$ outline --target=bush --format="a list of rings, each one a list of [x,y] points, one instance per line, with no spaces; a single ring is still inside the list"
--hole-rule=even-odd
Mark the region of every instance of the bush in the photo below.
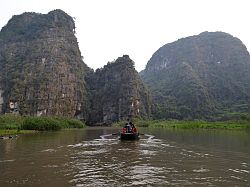
[[[133,118],[132,121],[136,126],[141,127],[148,127],[152,121],[138,118]]]
[[[11,130],[15,129],[18,130],[33,130],[44,131],[55,130],[59,130],[62,128],[82,128],[86,125],[85,124],[79,120],[62,117],[27,117],[16,115],[10,114],[7,114],[0,116],[0,129]]]
[[[53,119],[57,120],[60,124],[62,127],[63,128],[82,128],[86,125],[84,123],[77,119],[74,119],[62,117],[54,117]]]
[[[68,119],[69,128],[82,128],[86,125],[84,123],[79,120],[75,119]]]
[[[1,115],[0,118],[0,129],[19,129],[22,123],[23,119],[21,116],[10,114],[4,114],[6,115]]]
[[[26,117],[23,122],[21,129],[26,130],[34,130],[43,131],[56,130],[60,130],[62,127],[59,122],[58,120],[52,118],[46,117]]]

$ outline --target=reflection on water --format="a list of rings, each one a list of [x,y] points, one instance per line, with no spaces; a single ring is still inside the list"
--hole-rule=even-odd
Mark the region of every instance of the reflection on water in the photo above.
[[[120,141],[117,135],[111,136],[117,129],[107,128],[86,128],[88,129],[36,134],[34,135],[23,135],[15,139],[0,141],[0,186],[29,186],[27,185],[36,186],[166,186],[170,185],[179,186],[187,185],[208,186],[248,186],[250,182],[250,139],[249,132],[235,131],[192,131],[156,129],[140,129],[146,133],[139,141]]]

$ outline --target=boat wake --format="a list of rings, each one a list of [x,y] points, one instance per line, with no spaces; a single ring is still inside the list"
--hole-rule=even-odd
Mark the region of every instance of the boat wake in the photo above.
[[[145,139],[149,140],[152,140],[155,136],[147,134],[143,135],[148,138]]]
[[[105,134],[100,136],[101,140],[119,140],[119,136],[118,133],[114,133],[116,134]],[[143,140],[147,140],[148,141],[152,140],[155,136],[154,135],[146,134],[140,134],[140,138]]]
[[[112,134],[104,134],[106,135],[102,135],[100,136],[101,140],[117,140],[120,138],[116,135]]]

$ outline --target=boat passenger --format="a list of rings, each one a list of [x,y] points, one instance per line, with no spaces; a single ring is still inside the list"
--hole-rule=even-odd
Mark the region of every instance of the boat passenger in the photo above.
[[[131,132],[132,128],[130,124],[131,123],[126,123],[125,129],[126,127],[126,132],[129,133]]]
[[[135,133],[136,133],[137,130],[135,126],[132,122],[129,122],[129,123],[131,127],[132,132]]]

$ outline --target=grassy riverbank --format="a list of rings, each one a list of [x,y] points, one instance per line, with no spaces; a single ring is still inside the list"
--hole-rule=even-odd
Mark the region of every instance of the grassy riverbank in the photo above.
[[[142,127],[157,128],[155,127],[163,128],[167,128],[186,129],[229,129],[234,130],[232,129],[239,130],[250,130],[250,119],[241,120],[212,122],[204,121],[195,121],[187,120],[189,121],[169,120],[147,120],[137,119],[133,119],[133,123],[138,127]],[[119,122],[112,125],[114,126],[122,126],[127,122],[123,121],[125,122]]]
[[[42,131],[59,130],[65,128],[82,128],[86,125],[85,124],[79,120],[61,117],[27,117],[15,115],[7,114],[0,116],[0,135],[17,134],[24,133],[28,133],[36,131]]]
[[[24,130],[14,129],[10,130],[6,129],[0,129],[0,136],[3,135],[4,136],[5,135],[9,135],[24,134],[28,134],[37,132],[39,131],[31,130]]]

